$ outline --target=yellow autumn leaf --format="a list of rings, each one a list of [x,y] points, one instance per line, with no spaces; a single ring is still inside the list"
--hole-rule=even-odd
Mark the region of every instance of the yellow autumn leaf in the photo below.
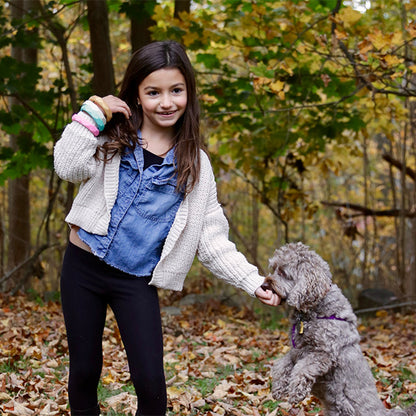
[[[406,28],[407,31],[413,39],[414,38],[416,37],[416,24],[415,22],[411,22]]]
[[[355,10],[350,7],[346,7],[346,8],[340,10],[340,11],[337,16],[337,20],[341,21],[344,25],[345,28],[348,28],[354,25],[361,19],[362,15],[361,13],[356,10]]]
[[[183,42],[186,47],[189,47],[195,41],[199,38],[199,35],[197,33],[187,32],[183,37]]]
[[[253,83],[256,90],[262,89],[261,88],[265,85],[267,85],[270,81],[269,79],[265,77],[260,77],[260,76],[258,77],[254,77],[253,79]]]
[[[404,62],[404,58],[400,58],[395,55],[386,55],[384,58],[384,60],[387,64],[388,66],[392,67]]]
[[[382,50],[383,48],[390,47],[390,40],[391,42],[390,36],[386,35],[383,34],[380,30],[376,29],[374,33],[368,35],[368,38],[372,43],[375,48],[379,50]]]
[[[181,320],[180,323],[181,327],[185,329],[188,329],[190,326],[189,322],[185,320]]]
[[[386,318],[388,316],[388,312],[385,310],[380,310],[376,312],[376,316],[379,318]]]
[[[291,60],[290,58],[286,60],[288,62],[281,62],[279,66],[280,68],[281,69],[285,71],[290,75],[292,76],[293,75],[293,71],[291,67],[286,64],[288,63],[292,63],[294,64],[293,60]]]
[[[278,93],[279,92],[283,90],[285,83],[279,80],[277,80],[269,85],[272,92]]]
[[[211,95],[205,94],[204,94],[199,97],[201,101],[211,104],[214,104],[218,101],[217,97]]]
[[[364,55],[373,48],[373,46],[371,42],[368,40],[366,39],[358,43],[358,47],[361,55]]]
[[[166,8],[161,5],[156,5],[153,12],[153,17],[155,20],[156,21],[163,20],[161,19],[165,20],[167,12],[166,13]]]
[[[217,324],[220,328],[225,329],[227,327],[227,323],[224,321],[220,319],[218,319],[217,322]]]
[[[175,386],[171,386],[167,388],[167,393],[170,399],[174,399],[179,397],[180,395],[184,393],[184,390],[181,389]]]
[[[334,31],[336,39],[341,40],[343,40],[347,38],[348,36],[346,32],[341,30],[335,29],[335,31]]]
[[[102,378],[103,385],[104,384],[110,384],[115,382],[115,380],[110,370],[108,374],[108,375]]]
[[[403,36],[402,32],[394,32],[391,39],[391,44],[395,46],[397,46],[402,45],[404,40],[403,41]]]
[[[282,21],[279,24],[281,30],[284,31],[287,29],[288,25],[286,22]]]
[[[413,73],[416,73],[416,65],[412,65],[407,68]]]
[[[297,49],[298,52],[302,54],[305,53],[306,49],[306,46],[303,44],[299,44],[296,49]]]

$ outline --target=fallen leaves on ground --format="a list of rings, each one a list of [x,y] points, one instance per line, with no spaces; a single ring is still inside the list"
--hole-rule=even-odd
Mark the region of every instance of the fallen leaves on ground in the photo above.
[[[284,318],[279,321],[281,329],[263,329],[257,317],[249,309],[236,309],[212,300],[203,304],[191,305],[178,309],[175,315],[163,311],[166,377],[167,381],[169,415],[225,415],[236,416],[321,415],[318,401],[311,397],[294,408],[286,402],[278,403],[271,398],[269,370],[273,360],[287,352],[289,343],[287,333],[288,321]],[[67,400],[68,359],[64,325],[59,302],[42,304],[23,296],[1,298],[0,319],[0,415],[69,415]],[[377,316],[361,320],[359,329],[362,336],[362,348],[375,375],[380,396],[387,407],[407,402],[416,396],[416,359],[414,354],[416,326],[416,313],[382,313]],[[104,364],[99,394],[104,415],[135,415],[136,400],[129,376],[125,353],[121,346],[120,337],[113,315],[109,312],[103,340]]]

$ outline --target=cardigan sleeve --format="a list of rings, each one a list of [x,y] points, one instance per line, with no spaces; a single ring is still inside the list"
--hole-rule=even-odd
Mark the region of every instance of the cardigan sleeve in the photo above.
[[[54,150],[54,167],[57,174],[61,179],[76,183],[84,181],[92,177],[96,171],[98,162],[94,156],[99,142],[91,132],[85,127],[75,121],[66,126],[61,137],[55,145]]]
[[[255,292],[261,285],[264,281],[264,277],[260,276],[256,267],[248,262],[244,255],[238,251],[234,243],[229,240],[229,225],[222,208],[217,199],[216,184],[212,173],[210,193],[201,234],[198,247],[198,258],[204,266],[208,268],[213,274],[236,287],[242,289],[252,296],[255,296]]]

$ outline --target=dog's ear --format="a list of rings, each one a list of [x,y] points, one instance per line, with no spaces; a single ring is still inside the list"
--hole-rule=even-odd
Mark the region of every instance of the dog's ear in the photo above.
[[[298,261],[296,269],[296,276],[293,276],[295,284],[287,298],[287,303],[300,311],[306,312],[320,302],[327,293],[331,285],[331,274],[328,264],[314,252],[309,252],[307,256],[303,256]]]

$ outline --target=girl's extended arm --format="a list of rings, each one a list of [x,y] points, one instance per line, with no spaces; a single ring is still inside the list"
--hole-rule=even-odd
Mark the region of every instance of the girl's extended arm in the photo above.
[[[211,189],[208,206],[205,214],[204,223],[198,247],[198,258],[208,269],[218,277],[235,286],[244,290],[252,296],[257,296],[260,301],[269,305],[275,305],[279,304],[280,300],[278,296],[269,290],[264,290],[260,287],[264,280],[264,278],[258,274],[257,268],[248,262],[244,255],[237,250],[234,243],[231,242],[228,237],[229,228],[228,223],[221,207],[217,200],[217,196],[215,180],[212,177]]]

